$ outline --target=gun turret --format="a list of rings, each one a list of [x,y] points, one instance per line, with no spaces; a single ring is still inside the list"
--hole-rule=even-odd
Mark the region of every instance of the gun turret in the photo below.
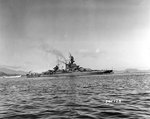
[[[56,72],[59,68],[57,64],[53,69],[54,69],[54,72]]]

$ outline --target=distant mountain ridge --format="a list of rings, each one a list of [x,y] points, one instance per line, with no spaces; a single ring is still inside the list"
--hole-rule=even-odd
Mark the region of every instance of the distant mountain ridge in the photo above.
[[[17,74],[20,75],[25,75],[27,72],[19,70],[14,70],[2,67],[0,69],[0,76],[3,76],[6,75],[4,76]]]
[[[0,76],[7,76],[7,74],[3,72],[0,72]]]
[[[129,68],[128,69],[122,70],[114,70],[115,73],[135,73],[142,72],[140,73],[144,72],[142,73],[146,72],[150,72],[150,70],[142,70]]]

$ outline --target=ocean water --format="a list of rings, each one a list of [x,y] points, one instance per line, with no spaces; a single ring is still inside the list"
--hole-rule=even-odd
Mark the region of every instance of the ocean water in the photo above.
[[[150,74],[112,74],[110,75],[92,76],[72,77],[40,78],[24,78],[8,79],[0,78],[0,118],[3,119],[123,119],[150,119]]]

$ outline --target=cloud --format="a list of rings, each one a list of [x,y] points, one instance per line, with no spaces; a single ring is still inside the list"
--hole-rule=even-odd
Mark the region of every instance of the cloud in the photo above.
[[[89,57],[96,58],[103,52],[99,50],[101,49],[98,48],[94,51],[95,50],[91,51],[93,50],[84,49],[80,49],[77,53],[83,56],[84,57]]]
[[[98,47],[95,52],[98,53],[100,52],[100,49]]]

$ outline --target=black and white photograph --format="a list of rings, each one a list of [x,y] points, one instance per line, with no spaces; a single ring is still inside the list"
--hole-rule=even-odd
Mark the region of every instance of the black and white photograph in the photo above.
[[[0,119],[150,119],[150,0],[0,0]]]

